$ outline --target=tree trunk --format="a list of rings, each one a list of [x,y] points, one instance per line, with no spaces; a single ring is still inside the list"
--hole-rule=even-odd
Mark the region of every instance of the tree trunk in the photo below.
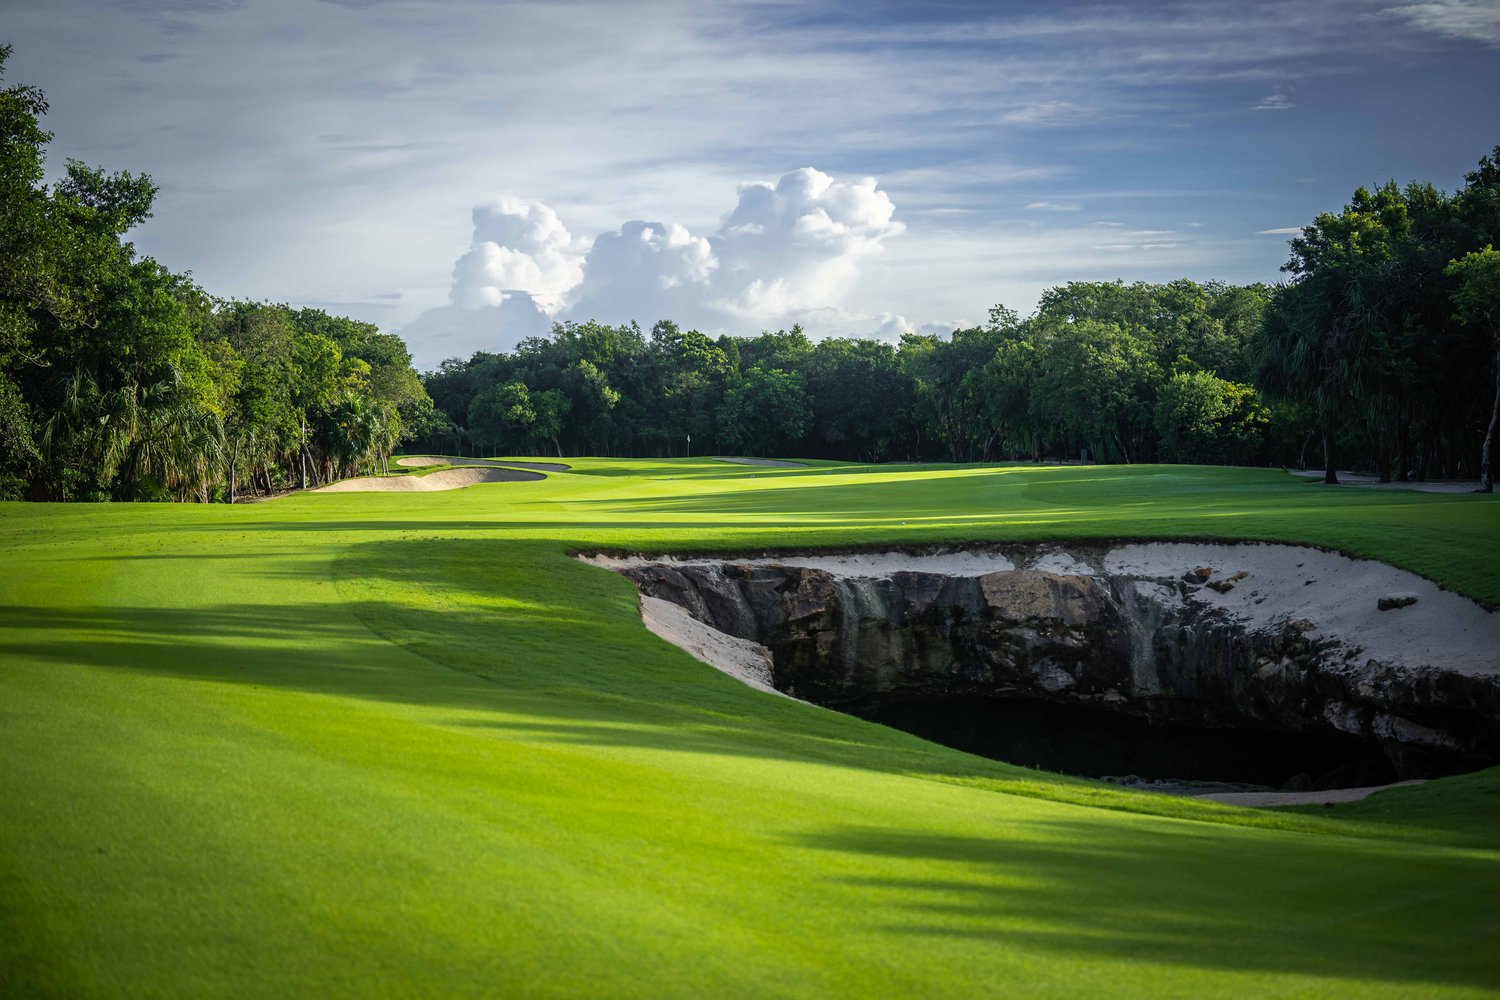
[[[1304,440],[1299,456],[1299,469],[1305,471],[1307,467],[1306,452],[1313,438],[1318,432],[1317,426],[1309,430],[1309,433]]]
[[[232,447],[228,471],[228,485],[229,503],[234,505],[236,498],[236,494],[235,483],[236,479],[237,441],[236,444]]]
[[[1387,428],[1386,422],[1382,419],[1378,424],[1375,443],[1376,449],[1376,456],[1375,463],[1379,482],[1386,485],[1392,481]]]
[[[305,443],[306,435],[306,421],[304,416],[300,422],[299,453],[300,481],[300,487],[305,490],[307,486],[307,452]]]
[[[1410,449],[1410,421],[1404,401],[1398,411],[1398,422],[1396,439],[1397,459],[1397,481],[1405,483],[1410,481],[1410,468],[1411,464]]]
[[[1495,372],[1496,390],[1490,420],[1481,453],[1479,491],[1486,493],[1493,492],[1492,458],[1493,446],[1497,425],[1500,421],[1500,336],[1497,336],[1495,346]]]
[[[1337,485],[1338,481],[1335,470],[1333,433],[1329,424],[1325,421],[1322,430],[1322,439],[1325,470],[1324,484]]]

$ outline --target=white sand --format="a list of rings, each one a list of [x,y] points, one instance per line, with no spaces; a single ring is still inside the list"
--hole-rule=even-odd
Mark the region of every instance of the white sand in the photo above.
[[[806,467],[805,463],[800,462],[740,457],[713,456],[713,460],[729,463],[765,467],[792,467],[799,468]]]
[[[1309,636],[1341,643],[1354,663],[1372,661],[1410,668],[1430,666],[1466,674],[1500,674],[1500,616],[1415,574],[1385,564],[1297,546],[1269,544],[1148,543],[1118,547],[1105,554],[1102,570],[1113,575],[1176,581],[1195,568],[1212,568],[1210,583],[1246,573],[1223,595],[1206,586],[1193,592],[1188,599],[1225,611],[1256,631],[1285,621],[1310,621]],[[1418,600],[1409,606],[1381,612],[1376,603],[1383,595],[1413,594]]]
[[[443,470],[420,476],[367,477],[342,480],[320,488],[313,492],[421,492],[453,490],[481,483],[533,481],[545,479],[540,473],[500,468],[469,467]]]
[[[569,465],[558,463],[523,461],[511,461],[423,455],[425,456],[404,456],[396,460],[398,465],[404,467],[419,467],[435,465],[449,465],[518,468],[544,472],[562,472],[571,470]]]
[[[1341,485],[1369,488],[1390,489],[1436,493],[1467,493],[1474,492],[1477,486],[1477,481],[1436,480],[1424,482],[1400,482],[1380,483],[1375,476],[1344,471],[1338,471],[1337,476]],[[1289,470],[1295,476],[1322,479],[1325,474],[1324,470]]]
[[[1423,784],[1423,779],[1414,779],[1385,785],[1332,789],[1321,791],[1289,791],[1209,793],[1193,797],[1235,806],[1252,807],[1267,807],[1301,805],[1317,805],[1355,802],[1386,789]]]
[[[772,658],[769,650],[760,644],[723,633],[693,618],[686,610],[668,601],[642,596],[640,600],[642,620],[649,631],[684,650],[699,660],[754,688],[783,697],[789,697],[773,687],[772,680]]]

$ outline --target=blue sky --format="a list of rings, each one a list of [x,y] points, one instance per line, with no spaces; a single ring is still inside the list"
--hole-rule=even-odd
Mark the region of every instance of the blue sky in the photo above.
[[[1424,178],[1451,190],[1500,136],[1500,1],[1117,4],[1047,3],[488,3],[475,0],[56,0],[8,2],[0,35],[15,46],[8,79],[41,85],[52,102],[53,170],[67,157],[153,174],[163,188],[155,218],[136,233],[137,246],[220,294],[320,305],[404,332],[421,362],[506,346],[560,318],[679,322],[742,334],[802,321],[815,334],[885,335],[979,321],[997,301],[1027,313],[1043,288],[1078,278],[1277,280],[1288,229],[1342,204],[1357,184]]]

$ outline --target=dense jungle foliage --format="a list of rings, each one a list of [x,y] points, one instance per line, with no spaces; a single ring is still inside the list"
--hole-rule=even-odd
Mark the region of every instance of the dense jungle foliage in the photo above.
[[[147,176],[104,172],[71,160],[60,183],[44,185],[44,151],[52,136],[39,126],[47,104],[37,88],[15,85],[0,90],[0,498],[233,500],[245,488],[267,493],[287,485],[307,485],[383,465],[398,442],[423,428],[433,409],[401,339],[366,324],[311,309],[214,299],[185,276],[138,255],[124,234],[150,215],[156,188]],[[11,49],[0,46],[0,72]]]

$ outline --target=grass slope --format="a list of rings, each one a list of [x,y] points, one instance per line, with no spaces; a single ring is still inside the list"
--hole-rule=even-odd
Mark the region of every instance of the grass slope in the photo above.
[[[1500,983],[1500,779],[1492,772],[1405,789],[1334,809],[1266,813],[1139,795],[969,757],[893,731],[742,688],[645,632],[628,582],[565,558],[576,549],[752,549],[1076,537],[1248,537],[1314,543],[1397,563],[1488,602],[1500,603],[1500,574],[1493,566],[1500,507],[1492,498],[1328,489],[1275,472],[1186,468],[740,467],[709,461],[575,462],[543,482],[482,485],[451,493],[305,495],[249,506],[0,506],[0,996],[909,995],[1484,996]]]

